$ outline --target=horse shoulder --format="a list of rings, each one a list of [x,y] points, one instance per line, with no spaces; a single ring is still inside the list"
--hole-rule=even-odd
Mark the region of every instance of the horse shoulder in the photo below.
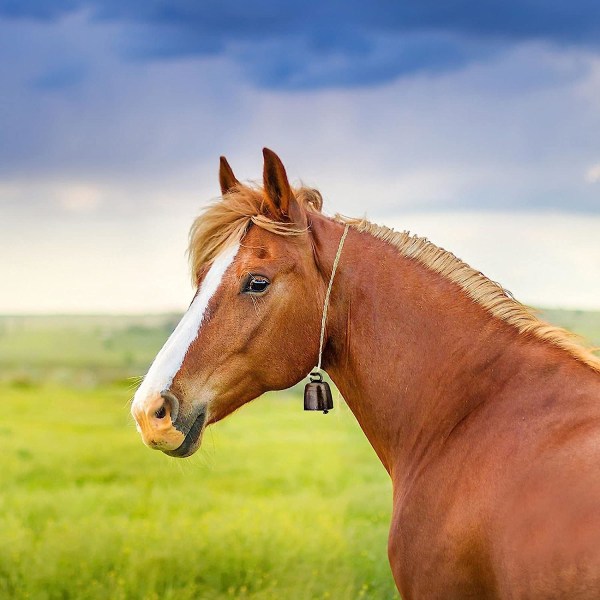
[[[394,511],[388,546],[389,557],[397,584],[404,598],[446,598],[563,597],[581,589],[581,598],[600,598],[600,471],[597,467],[600,457],[600,378],[595,376],[583,382],[576,380],[572,387],[552,385],[535,397],[524,388],[522,404],[491,403],[463,425],[441,454],[413,477],[404,477],[402,485],[395,486]],[[523,589],[522,596],[514,592]]]

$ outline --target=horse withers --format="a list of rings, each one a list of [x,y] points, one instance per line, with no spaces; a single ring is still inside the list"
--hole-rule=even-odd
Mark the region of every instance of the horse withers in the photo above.
[[[361,221],[323,216],[321,195],[314,189],[290,187],[281,159],[265,148],[263,187],[240,184],[223,157],[220,170],[222,197],[197,218],[191,229],[189,251],[196,293],[190,307],[154,361],[133,400],[132,411],[145,444],[172,456],[186,457],[198,450],[205,428],[266,391],[283,389],[300,382],[317,362],[326,290],[332,280],[321,362],[343,396],[393,481],[393,514],[388,547],[393,576],[404,599],[527,598],[599,599],[600,589],[600,360],[568,333],[543,322],[497,284],[428,240]],[[330,277],[346,226],[350,226],[334,280]]]

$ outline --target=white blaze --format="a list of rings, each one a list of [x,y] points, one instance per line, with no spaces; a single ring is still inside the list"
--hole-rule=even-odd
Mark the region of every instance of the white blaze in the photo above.
[[[164,390],[168,389],[181,366],[189,347],[198,336],[209,301],[217,291],[227,269],[233,261],[239,249],[239,243],[225,250],[215,259],[203,281],[197,295],[177,326],[160,351],[157,355],[143,381],[134,396],[133,405],[143,406],[146,399],[150,400]]]

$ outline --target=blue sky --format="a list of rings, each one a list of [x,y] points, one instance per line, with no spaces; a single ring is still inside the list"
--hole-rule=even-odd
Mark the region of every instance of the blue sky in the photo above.
[[[241,179],[259,177],[262,146],[270,146],[282,156],[291,177],[321,188],[328,211],[363,216],[425,235],[506,285],[518,298],[533,304],[600,307],[600,3],[594,1],[548,2],[333,1],[277,2],[270,0],[239,2],[45,1],[0,0],[0,247],[3,257],[0,276],[6,285],[0,295],[0,312],[158,311],[184,308],[190,295],[184,254],[187,230],[199,208],[218,193],[216,173],[219,154],[226,154]]]

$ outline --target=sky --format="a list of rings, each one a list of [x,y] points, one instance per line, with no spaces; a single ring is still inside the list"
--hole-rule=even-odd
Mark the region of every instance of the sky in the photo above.
[[[112,313],[180,311],[192,298],[185,254],[188,229],[201,208],[218,194],[218,157],[226,154],[239,180],[260,179],[263,145],[281,155],[291,180],[320,188],[325,199],[325,212],[359,216],[428,237],[508,288],[518,299],[537,306],[600,309],[600,4],[595,0],[414,1],[354,0],[288,2],[280,0],[213,1],[69,0],[0,0],[0,313]]]

